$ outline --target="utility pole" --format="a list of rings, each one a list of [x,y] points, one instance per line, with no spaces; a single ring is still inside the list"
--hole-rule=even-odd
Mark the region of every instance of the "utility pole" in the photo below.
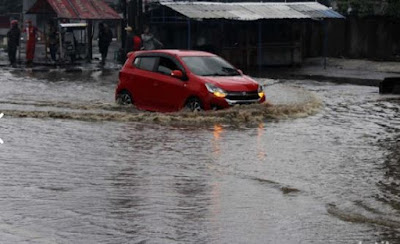
[[[93,20],[87,20],[87,36],[89,45],[88,46],[88,52],[87,61],[90,63],[93,57],[93,24]]]
[[[141,0],[130,0],[128,4],[128,23],[135,31],[138,34],[142,32],[143,20],[143,11],[142,7],[143,5],[143,1]]]
[[[121,47],[124,51],[125,49],[127,34],[124,27],[128,26],[132,27],[137,34],[140,34],[142,30],[143,20],[143,11],[142,7],[143,1],[141,0],[119,0],[121,11],[122,9],[123,18],[121,26]],[[125,60],[125,57],[121,59]]]
[[[121,48],[124,49],[125,47],[126,37],[126,33],[125,28],[127,24],[127,0],[120,0],[120,7],[122,11],[123,15],[123,20],[121,22]]]

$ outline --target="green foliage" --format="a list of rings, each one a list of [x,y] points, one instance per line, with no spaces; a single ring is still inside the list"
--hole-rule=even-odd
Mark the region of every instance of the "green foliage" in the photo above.
[[[120,12],[120,4],[118,3],[108,3],[109,6],[117,12]]]
[[[338,0],[337,2],[339,11],[344,14],[350,14],[363,16],[368,15],[373,15],[374,13],[374,7],[375,1],[367,0]],[[351,13],[347,11],[351,9]]]
[[[2,14],[17,13],[21,13],[22,11],[22,0],[0,0],[0,13]]]
[[[389,16],[400,17],[400,0],[388,0],[388,4],[387,13]]]
[[[391,16],[396,17],[400,17],[400,0],[337,0],[338,11],[344,14],[349,14],[361,16],[380,15]],[[351,7],[351,13],[348,13],[348,11]]]

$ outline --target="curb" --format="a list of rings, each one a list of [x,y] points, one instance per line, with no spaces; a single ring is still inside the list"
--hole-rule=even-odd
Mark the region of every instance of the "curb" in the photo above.
[[[254,76],[257,77],[276,79],[286,79],[291,80],[289,79],[308,80],[314,80],[324,82],[331,82],[339,84],[350,84],[366,86],[373,86],[378,87],[380,83],[383,79],[369,78],[352,77],[346,76],[332,76],[312,74],[302,74],[279,72],[275,72],[277,73],[271,73],[269,74],[267,73],[260,76]]]
[[[83,69],[82,68],[74,67],[70,67],[72,68],[68,68],[64,69],[64,72],[69,73],[82,73],[83,71]]]
[[[0,65],[0,67],[4,68],[4,70],[11,71],[25,72],[34,73],[45,73],[56,72],[73,73],[94,72],[102,71],[117,70],[121,69],[116,67],[112,68],[106,68],[108,67],[103,68],[95,67],[97,68],[92,68],[72,67],[68,67],[66,68],[57,66],[53,68],[45,67],[37,67],[29,68],[21,66],[16,68],[9,67],[9,65]]]
[[[331,76],[318,74],[302,73],[298,73],[291,71],[286,70],[274,71],[272,68],[271,72],[267,71],[260,74],[250,72],[250,75],[254,77],[266,78],[279,79],[298,79],[302,80],[309,79],[320,81],[332,82],[339,84],[350,84],[366,86],[373,86],[378,87],[380,83],[384,79],[371,78],[367,78],[344,76],[337,75],[335,76]],[[49,68],[50,65],[44,65],[40,67],[27,68],[23,66],[19,66],[18,68],[11,68],[8,64],[0,63],[0,67],[5,67],[6,70],[27,72],[38,73],[57,72],[74,73],[93,72],[115,70],[120,70],[120,67],[109,67],[111,68],[103,67],[90,67],[86,68],[74,66],[64,67],[55,65],[51,65]],[[387,77],[392,77],[397,75],[397,73],[387,73]]]
[[[304,74],[294,74],[290,75],[299,79],[311,79],[321,81],[332,82],[340,84],[350,84],[366,86],[379,86],[379,83],[384,79],[374,79],[353,77],[327,76],[322,75]]]

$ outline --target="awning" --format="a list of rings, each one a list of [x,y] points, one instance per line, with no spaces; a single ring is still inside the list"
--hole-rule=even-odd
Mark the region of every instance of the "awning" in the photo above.
[[[233,20],[252,21],[262,19],[310,19],[333,18],[344,18],[343,16],[329,8],[317,2],[298,2],[294,3],[272,2],[237,2],[233,3],[217,2],[160,2],[160,4],[169,8],[191,19],[226,19]]]
[[[92,19],[96,20],[117,19],[121,19],[118,13],[117,13],[102,0],[37,0],[35,4],[27,11],[27,14],[55,14],[57,18],[74,19]]]
[[[59,25],[63,28],[75,28],[79,29],[79,28],[83,29],[87,27],[89,25],[86,23],[62,23]]]

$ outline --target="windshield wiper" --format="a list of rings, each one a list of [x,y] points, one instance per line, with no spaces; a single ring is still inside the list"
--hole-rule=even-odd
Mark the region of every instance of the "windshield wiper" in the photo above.
[[[222,67],[222,71],[227,73],[225,74],[228,76],[232,76],[239,75],[239,73],[236,69],[228,67]]]
[[[212,73],[210,74],[205,74],[201,76],[227,76],[227,74],[216,73]]]

